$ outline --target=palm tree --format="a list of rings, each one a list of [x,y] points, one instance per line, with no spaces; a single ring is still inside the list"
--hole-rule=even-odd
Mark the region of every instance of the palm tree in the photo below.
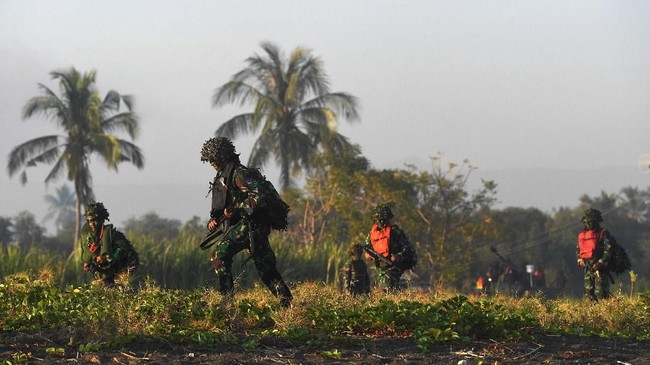
[[[61,97],[45,86],[39,83],[42,95],[30,99],[23,108],[23,120],[40,113],[53,121],[64,131],[64,135],[47,135],[30,140],[15,147],[10,153],[8,163],[9,176],[13,176],[19,169],[23,169],[20,178],[23,184],[27,183],[26,168],[43,163],[54,165],[44,181],[48,183],[58,178],[65,170],[69,181],[74,183],[76,202],[75,239],[78,239],[81,223],[81,206],[94,200],[90,167],[90,156],[95,155],[105,162],[108,167],[117,171],[118,164],[127,161],[139,168],[143,168],[143,155],[137,146],[112,134],[116,131],[124,131],[134,140],[138,131],[138,118],[132,111],[132,98],[110,90],[102,100],[95,86],[96,71],[92,71],[82,75],[74,68],[51,72],[52,79],[59,81]],[[126,111],[119,110],[123,101]]]
[[[45,200],[49,205],[48,213],[44,218],[45,221],[55,218],[55,226],[60,230],[66,227],[70,228],[70,224],[75,218],[75,206],[76,200],[75,196],[67,184],[56,189],[56,195],[49,194],[45,196]]]
[[[213,106],[218,107],[229,103],[248,104],[255,106],[253,111],[232,117],[216,130],[215,135],[234,138],[243,133],[255,133],[261,129],[261,133],[255,142],[247,164],[262,167],[272,155],[280,166],[280,182],[283,190],[291,185],[291,177],[302,168],[309,171],[311,164],[311,158],[320,148],[338,151],[352,146],[347,139],[337,132],[337,125],[340,115],[351,122],[358,120],[357,98],[344,92],[330,93],[328,79],[322,68],[322,62],[317,58],[312,56],[310,50],[297,47],[288,59],[282,59],[279,49],[275,45],[265,42],[260,45],[266,53],[265,57],[256,55],[245,60],[248,66],[234,75],[229,82],[216,89],[213,98]]]

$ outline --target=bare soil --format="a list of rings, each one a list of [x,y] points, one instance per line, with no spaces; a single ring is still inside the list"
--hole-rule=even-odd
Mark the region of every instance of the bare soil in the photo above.
[[[296,345],[280,339],[266,340],[253,350],[235,346],[222,346],[210,348],[162,343],[138,342],[128,344],[120,348],[108,349],[99,352],[77,353],[76,349],[63,346],[44,335],[29,335],[17,333],[0,333],[0,363],[5,360],[15,363],[44,364],[467,364],[551,364],[650,364],[650,341],[641,341],[571,336],[541,336],[533,342],[501,342],[491,341],[443,344],[435,346],[426,353],[420,351],[411,338],[394,338],[376,339],[364,344],[341,344],[319,347]],[[27,354],[27,362],[17,362],[16,354]],[[64,354],[51,353],[53,348],[65,348]]]

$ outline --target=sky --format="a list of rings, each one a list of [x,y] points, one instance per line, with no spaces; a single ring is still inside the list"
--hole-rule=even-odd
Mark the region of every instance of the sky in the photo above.
[[[74,67],[83,72],[97,70],[97,88],[102,96],[111,90],[135,96],[135,112],[140,116],[141,132],[135,142],[145,153],[145,167],[142,171],[124,163],[116,174],[95,160],[91,165],[97,199],[104,202],[118,222],[151,211],[183,221],[209,212],[209,199],[204,198],[214,170],[199,161],[200,148],[222,122],[251,108],[211,106],[212,93],[245,66],[246,58],[263,52],[259,44],[268,40],[288,54],[297,47],[307,48],[322,61],[333,92],[344,91],[360,100],[360,121],[353,124],[341,119],[338,131],[357,144],[375,168],[403,168],[409,162],[426,171],[431,169],[430,157],[442,153],[445,161],[458,162],[468,159],[475,168],[473,182],[487,177],[496,181],[501,206],[535,207],[548,211],[560,206],[576,206],[581,193],[617,192],[626,185],[648,188],[650,176],[637,168],[639,157],[650,150],[650,1],[465,1],[447,0],[373,1],[325,0],[156,1],[4,0],[0,2],[0,161],[4,170],[0,175],[0,216],[11,217],[26,209],[41,219],[49,209],[43,198],[66,182],[62,179],[46,186],[43,182],[51,166],[28,168],[28,183],[21,186],[18,176],[9,177],[6,169],[9,152],[18,144],[43,135],[59,133],[52,122],[42,117],[22,120],[22,108],[29,99],[40,94],[38,83],[59,91],[49,72]],[[254,136],[235,139],[234,143],[246,162]],[[263,172],[277,179],[277,166],[266,165]]]

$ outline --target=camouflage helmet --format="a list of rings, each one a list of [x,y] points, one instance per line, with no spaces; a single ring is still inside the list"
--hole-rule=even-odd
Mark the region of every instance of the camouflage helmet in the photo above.
[[[201,152],[201,161],[205,162],[223,164],[234,161],[238,161],[239,154],[235,154],[235,148],[232,142],[227,137],[219,137],[215,138],[211,138],[203,144]]]
[[[585,209],[584,215],[582,218],[583,223],[584,222],[589,221],[593,222],[598,223],[603,221],[602,217],[601,212],[595,209],[591,208],[590,208],[586,210]]]
[[[363,254],[364,251],[362,247],[358,244],[353,244],[349,247],[348,252],[349,256],[357,258],[360,258]]]
[[[376,223],[380,223],[384,224],[389,220],[393,218],[394,216],[390,207],[388,204],[378,204],[380,205],[376,206],[373,212],[373,222]]]
[[[93,218],[96,220],[109,220],[109,214],[107,210],[101,202],[97,202],[95,203],[91,203],[87,205],[84,215],[85,219]]]

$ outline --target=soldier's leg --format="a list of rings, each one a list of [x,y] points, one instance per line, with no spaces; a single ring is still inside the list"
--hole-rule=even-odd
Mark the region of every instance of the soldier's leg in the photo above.
[[[585,297],[589,298],[591,300],[596,300],[596,297],[594,292],[595,288],[595,277],[594,272],[588,269],[585,270],[584,281],[584,291]]]
[[[400,288],[399,284],[401,276],[403,273],[403,271],[395,267],[389,269],[386,273],[388,281],[388,287],[389,291],[395,291],[400,290]]]
[[[256,246],[252,257],[260,279],[272,293],[276,297],[280,298],[280,304],[284,306],[289,306],[292,299],[292,295],[288,286],[284,281],[281,275],[277,269],[277,261],[275,255],[268,242],[268,233],[264,234],[263,230],[258,234],[256,236]]]
[[[234,296],[234,282],[232,274],[232,262],[224,263],[223,267],[218,271],[219,291],[222,295],[230,297]]]
[[[126,259],[126,272],[130,274],[133,274],[138,268],[140,263],[139,262],[139,256],[137,252],[133,249],[132,249],[127,252]]]
[[[234,294],[234,279],[232,273],[232,267],[234,256],[243,249],[243,245],[241,241],[231,242],[233,241],[223,241],[217,245],[217,248],[212,252],[213,266],[217,259],[221,261],[221,265],[216,271],[219,283],[219,292],[226,297],[232,297]]]
[[[101,272],[100,275],[104,287],[110,288],[115,286],[115,282],[116,270],[112,267]]]
[[[599,275],[594,275],[594,297],[597,299],[605,299],[609,297],[609,283],[610,285],[609,277],[605,274],[599,271]]]

